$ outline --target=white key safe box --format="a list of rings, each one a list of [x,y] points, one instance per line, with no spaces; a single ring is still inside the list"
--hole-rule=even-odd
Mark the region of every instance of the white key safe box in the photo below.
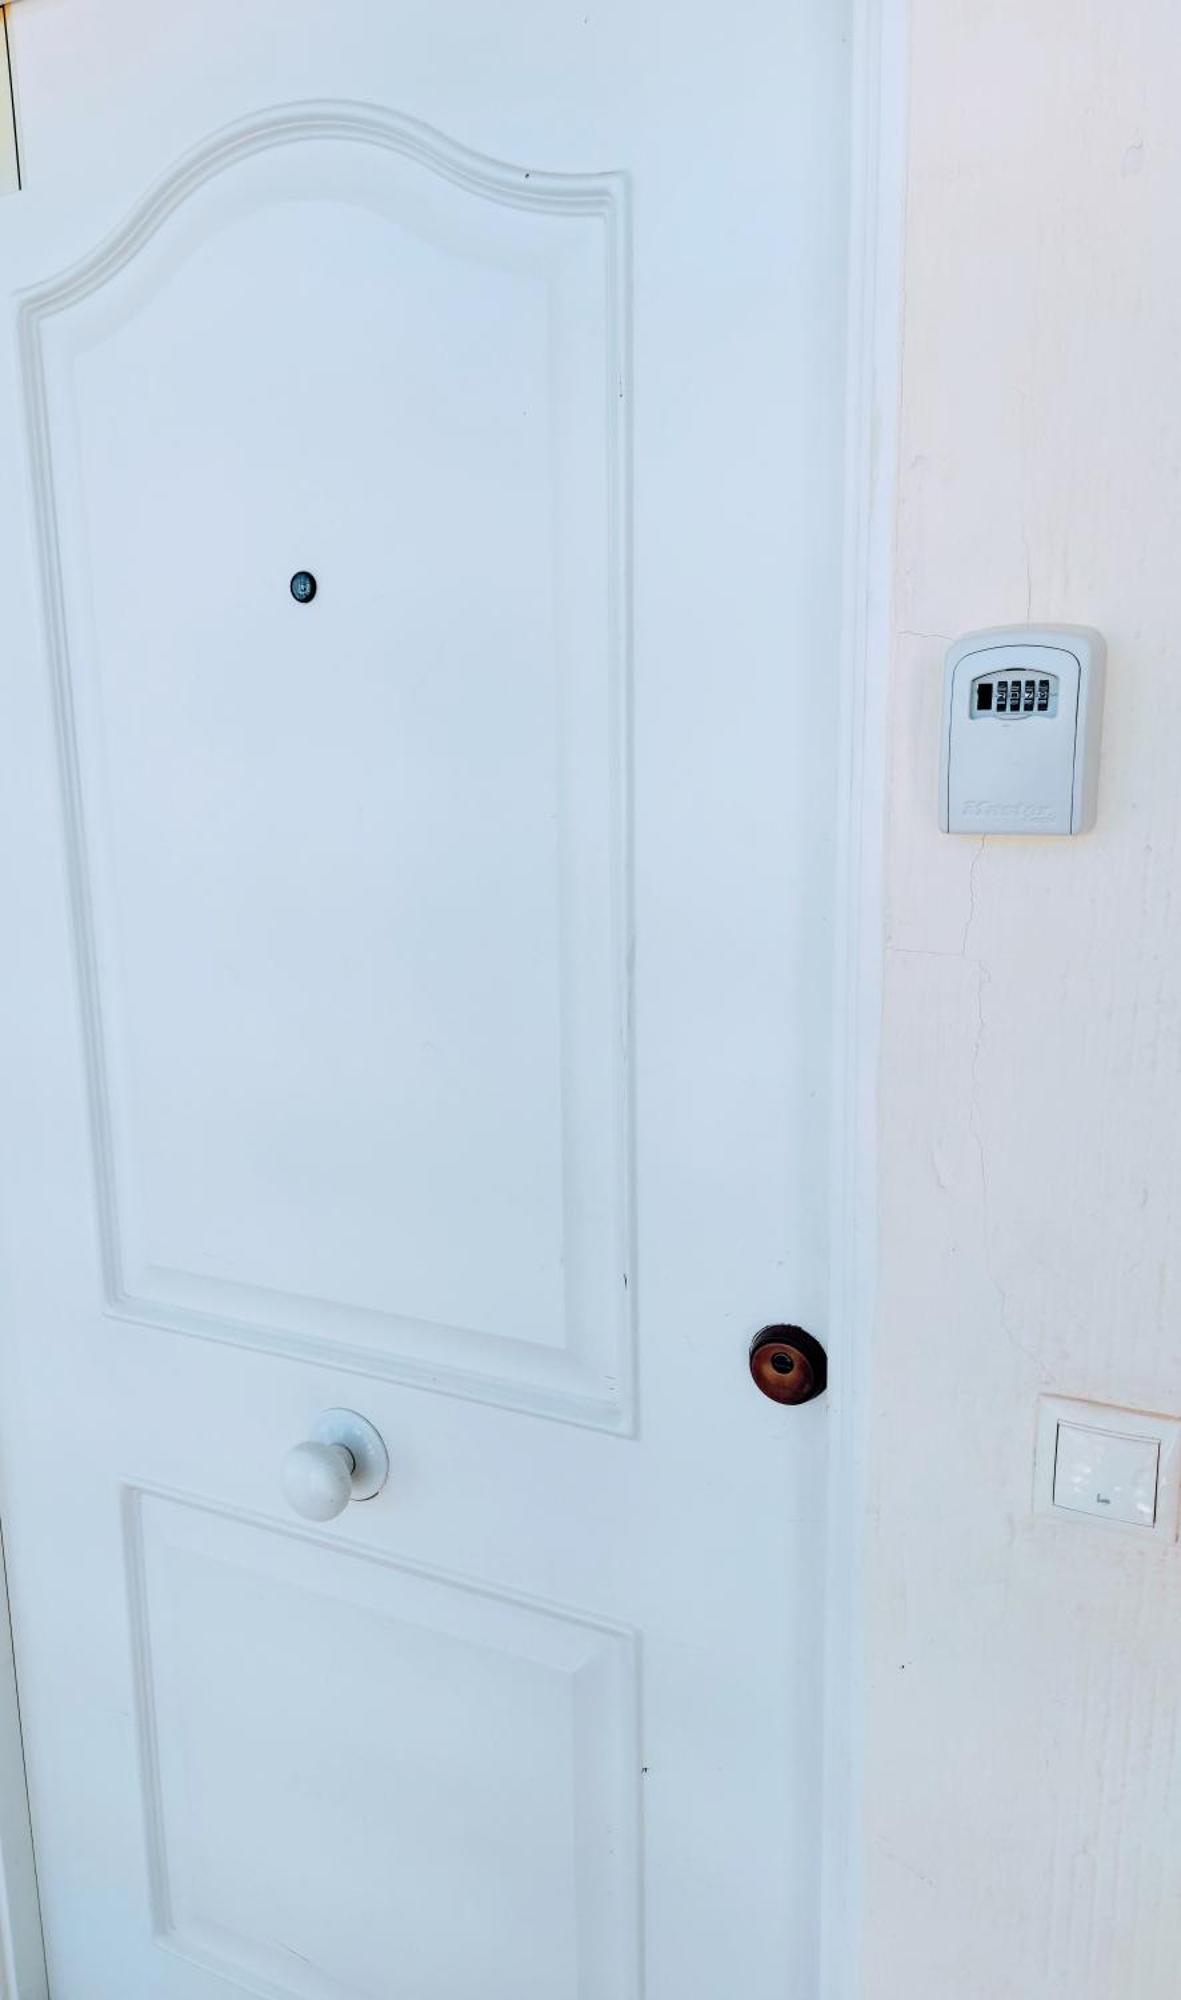
[[[1094,825],[1106,652],[1103,636],[1088,627],[997,627],[967,635],[950,646],[945,667],[940,804],[940,827],[949,832],[1073,835]]]

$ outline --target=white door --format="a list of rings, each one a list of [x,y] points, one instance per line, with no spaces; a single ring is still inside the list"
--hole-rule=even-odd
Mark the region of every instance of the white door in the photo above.
[[[834,0],[340,0],[160,6],[157,0],[25,0],[9,11],[26,187],[1,205],[4,336],[0,1131],[0,1477],[52,2000],[693,2000],[816,2000],[825,1401],[784,1408],[753,1385],[747,1345],[767,1321],[824,1328],[828,1015],[843,348],[846,15]],[[328,1408],[360,1411],[389,1447],[385,1490],[315,1524],[283,1493],[283,1461]]]

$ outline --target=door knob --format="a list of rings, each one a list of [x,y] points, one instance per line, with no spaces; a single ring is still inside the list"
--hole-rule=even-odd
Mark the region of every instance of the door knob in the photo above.
[[[340,1515],[351,1501],[367,1501],[380,1492],[388,1476],[389,1462],[385,1444],[374,1426],[356,1412],[334,1408],[321,1413],[313,1425],[311,1437],[288,1450],[282,1465],[283,1494],[294,1511],[308,1520],[325,1521]]]
[[[752,1341],[749,1358],[750,1372],[757,1387],[770,1399],[785,1404],[800,1404],[813,1400],[824,1392],[827,1381],[827,1357],[822,1344],[802,1328],[790,1325],[772,1325],[763,1328]]]

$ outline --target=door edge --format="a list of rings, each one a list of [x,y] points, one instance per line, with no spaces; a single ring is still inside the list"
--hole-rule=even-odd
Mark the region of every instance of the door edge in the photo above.
[[[21,1722],[2,1534],[0,1530],[0,2000],[50,2000],[30,1812],[27,1771]]]

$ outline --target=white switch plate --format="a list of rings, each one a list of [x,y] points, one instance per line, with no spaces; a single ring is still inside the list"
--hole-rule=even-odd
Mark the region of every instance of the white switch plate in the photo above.
[[[1181,1420],[1076,1400],[1047,1397],[1039,1402],[1034,1511],[1083,1525],[1093,1524],[1146,1540],[1173,1541],[1177,1536],[1179,1496],[1181,1492]]]
[[[1055,1508],[1089,1514],[1137,1528],[1155,1528],[1158,1497],[1160,1441],[1157,1437],[1126,1435],[1079,1424],[1058,1422],[1053,1497]]]

